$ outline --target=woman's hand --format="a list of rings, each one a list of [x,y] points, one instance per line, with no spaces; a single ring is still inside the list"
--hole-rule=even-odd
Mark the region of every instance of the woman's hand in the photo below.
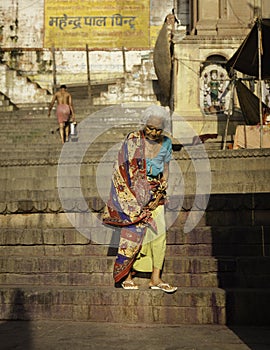
[[[159,203],[163,196],[163,194],[162,193],[158,193],[156,198],[150,202],[149,201],[148,207],[150,210],[154,210],[158,207]]]

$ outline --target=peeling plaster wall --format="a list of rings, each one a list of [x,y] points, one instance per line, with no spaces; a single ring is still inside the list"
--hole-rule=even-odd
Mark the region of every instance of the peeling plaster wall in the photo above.
[[[14,49],[18,49],[24,52],[26,50],[43,50],[44,12],[44,0],[9,0],[1,3],[0,8],[1,17],[0,24],[2,35],[0,43],[3,50]],[[99,72],[105,70],[115,72],[121,72],[123,68],[122,59],[122,53],[118,51],[109,50],[107,51],[96,51],[91,54],[91,68],[95,71]],[[73,74],[79,71],[84,73],[86,68],[85,52],[75,51],[67,51],[64,53],[57,53],[57,68],[59,71],[68,70]],[[157,34],[161,27],[167,14],[172,10],[174,1],[170,0],[165,1],[153,0],[149,2],[151,15],[150,20],[150,26],[154,26],[153,33]],[[14,67],[13,63],[8,54],[5,54],[4,61],[13,68],[19,69],[23,72],[39,73],[40,66],[37,61],[36,53],[30,52],[19,59],[19,67]],[[126,63],[129,68],[134,64],[138,64],[138,58],[141,54],[140,49],[134,54],[128,54]],[[45,57],[39,57],[39,60],[44,60],[49,62],[51,59],[50,51],[44,50]],[[137,61],[133,63],[133,58]]]
[[[1,46],[8,48],[18,47],[23,48],[36,48],[43,49],[44,11],[44,0],[2,0],[0,4],[0,29],[3,25],[3,36],[1,40]],[[164,1],[160,0],[150,0],[150,26],[155,27],[161,27],[167,14],[170,13],[175,6],[179,8],[179,12],[178,16],[185,26],[188,20],[188,0],[182,0],[178,1],[168,0]],[[160,28],[155,28],[155,30]]]
[[[8,69],[16,70],[19,75],[24,76],[35,82],[40,86],[52,92],[53,82],[53,56],[50,49],[43,49],[44,19],[44,0],[10,0],[0,2],[0,43],[1,63],[4,63]],[[57,84],[87,83],[87,63],[86,52],[83,50],[55,50],[55,56],[57,79]],[[131,71],[135,65],[140,65],[142,58],[146,55],[150,55],[157,36],[167,14],[171,12],[174,5],[175,1],[171,0],[164,1],[156,0],[150,0],[150,36],[152,44],[152,48],[144,50],[131,50],[125,52],[125,66],[127,71]],[[100,80],[115,77],[122,77],[124,73],[123,53],[119,50],[101,50],[89,52],[91,79],[96,80]],[[16,77],[14,77],[14,84],[16,87]]]
[[[43,48],[43,29],[44,7],[44,1],[30,0],[10,0],[8,1],[2,1],[0,9],[2,19],[0,23],[0,26],[3,26],[3,33],[2,46],[9,48],[19,47],[22,48]]]
[[[151,16],[150,20],[151,25],[158,26],[162,25],[164,21],[167,14],[171,12],[174,7],[174,1],[169,0],[163,1],[152,0],[150,3],[150,10]]]

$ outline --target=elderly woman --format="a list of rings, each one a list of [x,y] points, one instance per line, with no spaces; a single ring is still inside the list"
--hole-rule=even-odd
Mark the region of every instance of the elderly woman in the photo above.
[[[143,113],[144,125],[142,130],[131,132],[126,138],[119,152],[117,161],[114,167],[110,197],[104,213],[104,223],[121,227],[121,232],[118,252],[114,266],[113,274],[116,283],[120,282],[123,289],[138,289],[132,278],[133,273],[137,271],[144,272],[151,272],[151,277],[149,288],[162,290],[169,293],[175,292],[178,288],[172,286],[161,279],[161,272],[165,256],[166,242],[166,231],[164,205],[166,197],[166,190],[169,172],[169,163],[171,159],[172,147],[171,139],[162,134],[169,117],[169,112],[163,107],[154,105],[147,108]]]

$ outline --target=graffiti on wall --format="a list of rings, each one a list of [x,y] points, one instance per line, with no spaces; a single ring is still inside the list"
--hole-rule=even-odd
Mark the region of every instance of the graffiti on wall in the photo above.
[[[150,7],[149,0],[117,0],[113,1],[105,0],[101,1],[93,0],[81,0],[77,1],[61,0],[45,0],[45,18],[44,47],[67,48],[85,48],[86,44],[90,48],[119,48],[123,47],[132,48],[148,48],[150,38],[149,27]]]

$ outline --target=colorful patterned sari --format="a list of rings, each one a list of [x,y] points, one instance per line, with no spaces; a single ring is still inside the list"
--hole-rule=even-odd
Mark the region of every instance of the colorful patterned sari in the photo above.
[[[144,155],[145,145],[145,140],[143,131],[129,133],[119,152],[117,161],[114,166],[110,196],[104,213],[103,222],[105,224],[121,227],[121,233],[117,257],[114,266],[113,275],[116,283],[126,276],[130,271],[135,259],[141,248],[143,240],[146,230],[149,225],[156,231],[155,221],[152,219],[151,212],[147,206],[149,202],[155,197],[155,193],[161,186],[160,181],[150,181],[147,179],[145,154]],[[164,201],[159,203],[164,204]]]

